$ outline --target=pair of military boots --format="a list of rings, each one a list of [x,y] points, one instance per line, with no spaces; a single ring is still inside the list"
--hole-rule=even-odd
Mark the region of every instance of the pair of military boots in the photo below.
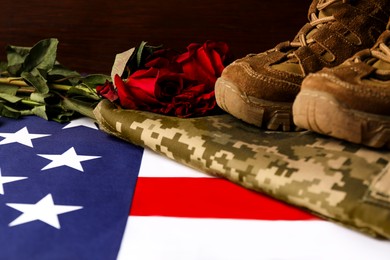
[[[309,22],[301,28],[293,41],[280,43],[275,48],[259,54],[251,54],[235,61],[225,68],[215,87],[215,93],[218,105],[227,112],[248,123],[271,130],[289,131],[298,128],[308,129],[323,134],[372,147],[390,147],[390,0],[313,0],[308,13]]]

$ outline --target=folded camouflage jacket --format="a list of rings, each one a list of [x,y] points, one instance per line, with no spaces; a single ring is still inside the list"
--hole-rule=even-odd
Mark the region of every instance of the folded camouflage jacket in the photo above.
[[[298,132],[269,132],[248,125],[227,114],[199,118],[185,119],[160,115],[141,111],[119,109],[105,99],[96,108],[94,112],[101,129],[108,133],[140,146],[147,147],[169,158],[212,175],[223,177],[246,188],[267,194],[275,198],[307,210],[323,218],[334,221],[373,236],[390,239],[390,152],[370,149],[319,135],[308,131]]]

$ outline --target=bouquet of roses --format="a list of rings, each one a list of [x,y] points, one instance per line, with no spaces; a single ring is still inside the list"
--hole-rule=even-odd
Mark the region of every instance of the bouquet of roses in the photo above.
[[[214,95],[214,85],[228,61],[228,48],[227,43],[208,41],[203,44],[192,43],[188,46],[186,52],[179,52],[159,46],[150,46],[144,41],[138,47],[117,55],[110,75],[95,74],[84,76],[61,65],[56,59],[58,39],[45,39],[30,48],[13,46],[7,46],[7,61],[0,64],[0,115],[15,118],[25,115],[35,114],[49,120],[53,120],[61,122],[67,121],[80,114],[93,117],[92,111],[99,101],[104,98],[116,103],[122,108],[143,110],[163,114],[182,117],[201,116],[212,114],[218,111]]]
[[[103,86],[98,87],[98,93],[104,97],[112,101],[119,101],[120,105],[124,108],[144,110],[162,114],[178,116],[179,117],[202,116],[213,112],[217,109],[214,93],[214,85],[217,78],[221,75],[228,52],[228,47],[226,43],[208,41],[202,45],[193,43],[189,45],[186,53],[179,53],[173,50],[160,47],[147,46],[145,42],[140,45],[137,50],[133,49],[136,55],[131,56],[126,66],[126,69],[122,75],[120,69],[118,74],[112,73],[113,82],[108,82]],[[123,58],[119,55],[119,60],[123,63]]]
[[[0,63],[0,116],[15,118],[26,115],[36,115],[49,120],[54,120],[60,122],[66,122],[70,120],[81,113],[86,116],[93,117],[92,111],[101,98],[96,92],[96,85],[102,84],[111,77],[104,75],[89,75],[84,77],[78,73],[68,69],[61,65],[56,59],[58,39],[46,39],[39,42],[32,47],[28,47],[8,46],[6,50],[7,54],[7,62]]]

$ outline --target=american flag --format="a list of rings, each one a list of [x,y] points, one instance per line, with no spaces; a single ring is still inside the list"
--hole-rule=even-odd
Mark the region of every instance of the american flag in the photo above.
[[[87,118],[78,119],[64,125],[34,117],[27,117],[16,120],[1,117],[0,122],[0,259],[78,259],[193,260],[260,259],[390,259],[390,242],[378,240],[323,220],[301,210],[238,186],[226,180],[212,177],[176,163],[147,150],[122,141],[99,131],[93,121]]]

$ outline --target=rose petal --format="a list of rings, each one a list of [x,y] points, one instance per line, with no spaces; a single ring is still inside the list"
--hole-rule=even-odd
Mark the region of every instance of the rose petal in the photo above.
[[[118,97],[117,93],[114,88],[113,84],[107,80],[104,85],[97,86],[96,89],[96,90],[98,94],[112,102],[118,99]]]
[[[172,100],[172,98],[180,93],[183,89],[183,77],[182,75],[178,73],[174,73],[167,70],[160,70],[156,81],[155,90],[155,95],[158,100],[165,101],[167,102]]]
[[[146,107],[155,106],[161,104],[154,96],[154,94],[151,95],[148,91],[145,91],[142,87],[131,85],[127,82],[125,83],[119,76],[115,76],[115,83],[117,87],[117,90],[121,106],[125,108],[134,109],[140,109]],[[144,79],[134,80],[133,83],[141,84],[145,83],[146,85],[149,84],[146,80],[155,80],[150,78],[148,79]]]
[[[220,43],[208,41],[202,45],[196,44],[190,44],[187,48],[187,52],[182,54],[177,57],[177,62],[181,64],[183,68],[184,73],[188,79],[194,80],[205,83],[211,86],[214,86],[216,80],[221,74],[224,68],[222,56],[224,57],[226,55],[225,51],[228,51],[226,43]]]
[[[228,48],[226,44],[222,42],[207,41],[203,44],[191,43],[187,48],[187,52],[178,55],[166,50],[157,51],[147,58],[146,69],[140,69],[134,72],[124,81],[115,77],[115,83],[117,84],[119,100],[122,106],[181,117],[202,116],[212,112],[217,107],[215,99],[214,86],[217,77],[219,77],[224,67],[224,60],[228,52]]]

